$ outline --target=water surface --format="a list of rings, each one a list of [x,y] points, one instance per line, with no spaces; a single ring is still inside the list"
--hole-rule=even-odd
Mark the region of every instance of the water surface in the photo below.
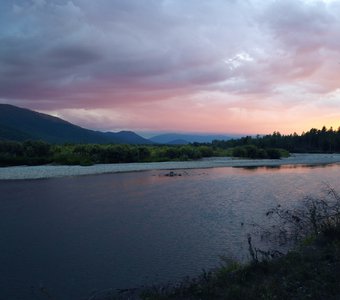
[[[218,265],[220,253],[242,259],[247,257],[246,235],[249,228],[240,224],[263,221],[265,211],[278,203],[285,205],[296,205],[305,195],[319,192],[325,181],[337,188],[340,171],[340,165],[311,167],[291,166],[272,168],[221,168],[178,171],[182,176],[169,177],[164,175],[167,171],[153,171],[60,178],[40,180],[0,181],[0,299],[18,299],[22,300],[41,299],[87,299],[92,292],[110,288],[127,288],[179,279],[187,275],[194,275]]]

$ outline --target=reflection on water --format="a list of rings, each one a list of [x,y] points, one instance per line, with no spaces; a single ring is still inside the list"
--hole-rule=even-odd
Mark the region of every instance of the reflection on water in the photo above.
[[[245,166],[247,167],[241,166],[234,166],[231,168],[236,168],[248,170],[254,170],[258,171],[268,169],[272,170],[275,169],[279,170],[292,169],[303,170],[307,168],[313,169],[318,168],[326,168],[334,166],[337,166],[334,164],[312,164],[300,165],[294,164],[288,165],[290,164],[286,165],[278,165],[258,166]]]
[[[322,187],[322,183],[326,182],[337,187],[340,170],[340,165],[311,168],[286,166],[278,168],[222,168],[178,171],[182,176],[165,177],[166,171],[156,171],[25,181],[0,181],[0,299],[49,299],[42,294],[47,292],[57,299],[84,299],[93,291],[111,288],[126,288],[140,285],[179,279],[186,275],[196,275],[203,268],[208,269],[218,265],[220,253],[243,259],[247,256],[246,236],[248,228],[241,223],[262,222],[265,211],[277,204],[294,205],[308,193],[317,193]]]

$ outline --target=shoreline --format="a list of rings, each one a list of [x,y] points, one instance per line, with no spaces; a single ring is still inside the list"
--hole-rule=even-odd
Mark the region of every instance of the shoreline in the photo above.
[[[89,166],[70,166],[66,165],[56,166],[49,165],[33,166],[24,166],[0,167],[0,180],[13,180],[36,179],[42,179],[75,176],[103,174],[129,172],[156,170],[198,169],[224,167],[275,167],[287,165],[304,165],[308,166],[334,164],[340,163],[340,154],[291,154],[290,157],[278,159],[241,159],[229,157],[220,157],[204,158],[200,160],[192,161],[179,161],[163,162],[141,163],[100,164]]]

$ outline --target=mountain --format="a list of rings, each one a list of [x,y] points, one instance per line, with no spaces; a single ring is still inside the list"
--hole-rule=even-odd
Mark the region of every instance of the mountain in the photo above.
[[[116,133],[110,132],[105,132],[104,134],[105,136],[110,138],[111,137],[117,139],[118,139],[122,142],[128,144],[154,144],[153,142],[140,136],[137,134],[131,131],[121,131]]]
[[[236,136],[218,135],[211,135],[189,134],[184,134],[171,133],[167,134],[163,134],[155,136],[149,139],[153,142],[163,144],[175,144],[181,140],[181,144],[188,143],[198,142],[199,143],[210,143],[214,140],[229,140],[235,137]]]
[[[33,140],[42,140],[51,143],[96,143],[100,144],[109,143],[150,144],[151,142],[132,132],[128,132],[124,131],[116,133],[110,132],[105,133],[97,131],[86,129],[68,122],[62,119],[45,114],[7,104],[0,104],[0,139],[5,140],[22,141],[30,139]]]

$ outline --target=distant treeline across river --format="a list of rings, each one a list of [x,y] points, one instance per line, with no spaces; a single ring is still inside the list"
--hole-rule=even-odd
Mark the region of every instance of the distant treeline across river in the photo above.
[[[296,134],[282,135],[278,132],[269,135],[252,137],[248,136],[237,139],[233,139],[226,141],[222,141],[216,140],[211,143],[194,143],[187,145],[134,145],[112,144],[67,144],[59,145],[51,144],[41,141],[27,141],[23,142],[7,141],[0,141],[0,166],[27,165],[55,164],[72,165],[89,165],[101,163],[155,162],[181,160],[182,161],[199,159],[205,157],[214,157],[228,156],[261,159],[278,159],[284,156],[288,156],[290,152],[311,152],[315,153],[328,152],[340,152],[340,128],[336,130],[324,127],[320,130],[314,129],[300,135]]]

